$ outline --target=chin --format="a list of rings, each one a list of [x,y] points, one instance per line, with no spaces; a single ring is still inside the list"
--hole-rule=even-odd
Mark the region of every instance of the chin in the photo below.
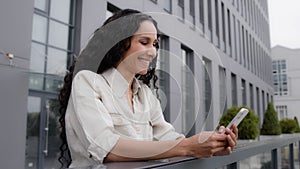
[[[138,75],[139,74],[142,75],[146,75],[148,71],[146,69],[144,70],[139,71]]]

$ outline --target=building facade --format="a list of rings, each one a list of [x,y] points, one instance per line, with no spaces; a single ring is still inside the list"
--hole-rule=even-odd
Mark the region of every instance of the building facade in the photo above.
[[[22,2],[15,0],[4,0],[0,6],[0,20],[2,24],[0,32],[0,65],[1,89],[1,134],[5,136],[1,143],[1,167],[6,168],[55,168],[59,165],[57,161],[59,140],[58,109],[57,94],[62,85],[62,80],[67,68],[85,45],[92,34],[110,15],[120,9],[131,8],[150,14],[158,23],[161,34],[160,47],[157,65],[157,73],[159,77],[159,95],[166,120],[173,124],[178,132],[183,132],[186,136],[205,130],[214,130],[222,114],[230,107],[246,105],[254,110],[262,122],[264,112],[268,102],[273,100],[272,62],[271,57],[267,1],[251,0],[175,0],[132,0],[128,1],[114,0],[29,0]]]
[[[300,84],[300,67],[298,63],[300,62],[300,49],[291,49],[281,46],[276,46],[272,48],[272,51],[273,66],[274,94],[274,106],[278,114],[278,119],[280,120],[284,118],[289,118],[293,119],[295,117],[300,118],[300,114],[299,111],[300,107],[299,103],[300,99],[300,93],[298,89]]]

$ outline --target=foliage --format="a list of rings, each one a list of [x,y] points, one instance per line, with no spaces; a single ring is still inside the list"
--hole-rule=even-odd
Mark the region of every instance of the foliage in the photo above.
[[[241,108],[246,108],[250,111],[249,112],[245,118],[243,120],[238,126],[239,132],[238,138],[242,140],[253,139],[254,139],[258,136],[259,132],[258,123],[258,117],[254,112],[252,109],[242,106],[243,107],[241,107],[234,106],[228,109],[225,114],[223,114],[220,120],[219,125],[227,126],[227,124],[231,121]]]
[[[283,133],[295,133],[297,129],[297,125],[295,120],[293,119],[286,118],[281,120],[280,119],[280,124],[282,132]]]
[[[300,128],[298,120],[296,116],[295,115],[294,119],[296,123],[297,127],[296,129],[296,133],[300,133]]]
[[[277,112],[276,112],[272,103],[268,103],[268,106],[266,112],[265,112],[262,126],[261,131],[260,131],[262,135],[280,135],[281,133],[281,127],[279,123],[278,117],[277,116]]]
[[[271,169],[272,166],[271,161],[266,161],[268,162],[262,162],[261,165],[261,169]]]

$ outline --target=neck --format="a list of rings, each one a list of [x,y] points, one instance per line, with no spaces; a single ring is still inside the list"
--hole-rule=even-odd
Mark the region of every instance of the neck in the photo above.
[[[115,69],[119,70],[117,71],[120,72],[120,73],[128,83],[130,87],[132,84],[133,80],[135,76],[135,74],[130,72],[130,71],[124,69],[123,70],[121,66],[119,66]]]

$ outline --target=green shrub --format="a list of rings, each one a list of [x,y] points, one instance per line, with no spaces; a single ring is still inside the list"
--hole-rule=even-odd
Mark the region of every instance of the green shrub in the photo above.
[[[241,108],[246,108],[250,111],[249,112],[245,118],[243,120],[238,126],[239,131],[238,138],[242,140],[250,139],[254,139],[258,136],[259,132],[258,123],[258,117],[253,111],[253,110],[243,106],[241,107],[234,106],[228,109],[227,109],[226,113],[222,115],[221,120],[220,118],[219,126],[224,125],[222,126],[227,126],[227,124],[231,121]]]
[[[295,115],[294,119],[296,123],[297,127],[296,129],[296,133],[300,133],[300,129],[298,120],[296,116]]]
[[[260,133],[263,135],[280,135],[281,133],[281,129],[277,115],[277,112],[276,112],[272,103],[268,103],[268,107],[264,115],[264,117],[262,127]]]
[[[281,120],[280,119],[280,124],[282,132],[283,133],[295,133],[297,129],[297,125],[295,120],[293,119],[286,118]]]

